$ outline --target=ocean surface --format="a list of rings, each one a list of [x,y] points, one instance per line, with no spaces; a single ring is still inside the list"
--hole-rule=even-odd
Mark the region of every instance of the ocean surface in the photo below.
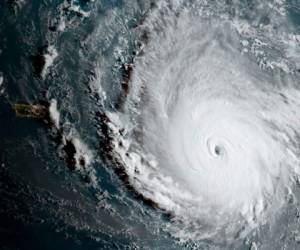
[[[290,169],[283,175],[282,188],[275,203],[270,197],[275,191],[267,184],[252,185],[256,175],[260,175],[261,171],[253,173],[250,167],[243,172],[231,175],[236,186],[223,182],[219,176],[210,182],[210,174],[203,180],[200,188],[194,179],[190,179],[189,188],[197,193],[199,188],[210,189],[203,196],[217,197],[216,207],[224,207],[226,202],[231,204],[229,218],[225,209],[212,209],[211,203],[204,207],[196,205],[188,198],[174,195],[185,191],[159,192],[170,185],[157,185],[151,181],[161,173],[142,175],[132,175],[133,153],[130,162],[116,145],[127,145],[122,132],[143,125],[143,129],[131,133],[138,138],[141,131],[153,131],[143,137],[143,146],[139,147],[139,139],[125,152],[150,152],[163,162],[169,162],[167,150],[174,151],[176,162],[185,161],[176,157],[186,150],[176,146],[180,131],[188,129],[182,120],[192,123],[185,114],[193,102],[180,101],[178,108],[175,100],[183,100],[191,92],[179,92],[177,82],[188,83],[191,75],[196,76],[191,81],[207,80],[217,90],[221,85],[213,85],[222,78],[229,85],[238,78],[244,83],[264,79],[266,83],[260,93],[271,93],[269,99],[276,102],[267,83],[277,79],[279,88],[289,88],[285,95],[291,106],[270,111],[267,115],[278,114],[273,125],[296,131],[298,118],[287,120],[292,116],[298,117],[300,110],[297,101],[300,84],[300,2],[296,0],[228,0],[220,1],[190,0],[184,1],[115,0],[1,0],[0,5],[0,250],[25,249],[70,249],[74,250],[115,249],[284,249],[300,249],[300,206],[297,201],[300,196],[298,172]],[[197,98],[197,102],[207,97],[211,105],[208,113],[220,109],[215,117],[206,117],[206,121],[222,125],[224,130],[231,126],[237,131],[242,130],[249,134],[249,151],[259,149],[266,157],[259,160],[249,153],[244,158],[249,162],[254,159],[255,170],[260,161],[272,163],[286,146],[272,144],[264,132],[254,133],[252,129],[234,122],[229,125],[216,117],[228,112],[205,95],[206,87]],[[49,105],[50,114],[47,120],[18,117],[13,108],[16,103]],[[242,214],[256,217],[254,225],[249,228],[231,218],[241,204],[253,205],[255,212]],[[164,105],[147,107],[146,104],[169,100],[166,107],[168,117],[172,115],[171,129],[157,118]],[[165,168],[163,174],[184,183],[195,173]],[[150,94],[144,107],[139,110],[135,95],[141,89]],[[247,119],[240,110],[251,102],[258,111],[260,102],[256,99],[229,111],[240,115],[238,121]],[[249,69],[249,77],[241,77],[242,73],[221,73],[230,62],[243,72]],[[253,203],[262,198],[268,197],[265,207],[267,212],[261,217]],[[287,145],[294,145],[290,152],[299,153],[299,135],[295,132]],[[215,146],[215,155],[241,153],[221,146]],[[222,217],[208,220],[209,229],[202,228],[203,218],[213,216],[218,211]],[[225,222],[231,225],[235,236],[222,232]],[[212,49],[206,49],[214,38],[220,42]],[[229,131],[226,135],[239,139],[242,134]],[[270,158],[266,143],[278,154]],[[281,169],[273,173],[269,168],[265,171],[273,176],[286,171]],[[168,145],[164,147],[166,133],[171,138]],[[211,124],[203,129],[205,133],[215,126]],[[209,65],[220,65],[211,73]],[[193,68],[193,64],[199,68],[185,72],[185,67]],[[256,98],[268,99],[264,94],[257,94]],[[262,125],[253,118],[249,124]],[[195,207],[208,213],[195,213]],[[135,167],[136,172],[144,172],[143,168]],[[201,49],[194,51],[201,39]],[[198,110],[201,117],[209,114]],[[292,182],[287,181],[291,176],[295,177]],[[235,223],[243,226],[237,230]],[[191,43],[191,49],[183,49]],[[161,81],[170,85],[159,85]],[[240,157],[239,163],[246,161]],[[185,217],[190,213],[196,216]],[[179,120],[178,114],[184,114]],[[275,184],[280,190],[281,184]],[[297,163],[297,156],[292,159]]]

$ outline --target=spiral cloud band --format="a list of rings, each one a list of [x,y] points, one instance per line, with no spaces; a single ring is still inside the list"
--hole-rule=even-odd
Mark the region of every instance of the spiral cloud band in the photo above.
[[[145,44],[142,54],[135,58],[132,78],[124,110],[110,115],[112,126],[115,130],[115,153],[123,164],[132,186],[145,197],[173,215],[169,230],[176,236],[182,239],[233,239],[245,235],[260,225],[270,222],[285,206],[288,195],[292,193],[294,180],[299,171],[299,144],[300,94],[294,76],[282,76],[278,73],[261,69],[251,56],[241,53],[240,37],[235,28],[229,21],[210,21],[194,16],[184,11],[180,14],[167,10],[162,17],[158,12],[149,17],[143,26],[149,33],[149,40]],[[121,127],[125,132],[117,134]]]

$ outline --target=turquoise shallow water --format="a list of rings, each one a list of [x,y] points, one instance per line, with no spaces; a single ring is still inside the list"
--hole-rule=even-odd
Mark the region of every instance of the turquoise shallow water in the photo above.
[[[133,62],[136,52],[140,46],[141,40],[138,28],[153,9],[157,8],[155,1],[132,0],[72,0],[33,0],[3,0],[0,4],[0,76],[3,76],[0,87],[0,249],[164,249],[284,249],[298,249],[299,244],[296,237],[290,237],[296,231],[299,214],[297,207],[290,208],[281,218],[285,230],[274,229],[277,239],[271,242],[271,236],[264,236],[264,228],[254,236],[246,237],[235,246],[204,241],[191,240],[183,242],[173,237],[163,225],[170,221],[170,213],[155,208],[130,187],[119,172],[114,170],[116,163],[104,157],[107,143],[106,127],[102,123],[101,113],[116,110],[126,91],[122,83],[129,73],[124,68],[124,64]],[[213,21],[221,13],[229,16],[230,21],[238,16],[252,23],[267,25],[281,17],[275,10],[282,7],[288,20],[288,29],[291,34],[300,35],[300,1],[293,0],[271,5],[266,1],[265,6],[260,6],[254,1],[227,1],[207,3],[203,1],[186,1],[183,6],[196,2],[193,11],[197,12],[202,8],[210,13],[217,12],[208,17]],[[12,108],[13,103],[36,103],[41,100],[51,103],[55,99],[60,114],[59,128],[33,119],[17,118]],[[79,157],[75,165],[70,166],[64,142],[59,135],[70,141],[75,145]],[[295,73],[300,71],[300,61],[292,56]],[[261,18],[257,18],[257,8],[262,11]],[[278,31],[287,28],[278,26]],[[271,49],[271,53],[280,53]],[[300,51],[296,44],[295,51]],[[79,163],[82,158],[85,164]]]

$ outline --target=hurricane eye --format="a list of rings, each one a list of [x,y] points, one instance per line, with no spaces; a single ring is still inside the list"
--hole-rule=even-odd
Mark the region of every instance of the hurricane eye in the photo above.
[[[222,156],[223,154],[224,149],[220,146],[218,145],[216,145],[214,149],[214,151],[217,157],[218,156]]]

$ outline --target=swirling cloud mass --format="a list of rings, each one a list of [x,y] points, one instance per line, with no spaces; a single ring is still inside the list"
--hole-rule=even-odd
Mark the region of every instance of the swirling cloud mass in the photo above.
[[[228,20],[204,18],[185,9],[179,12],[166,7],[152,12],[141,28],[147,30],[149,36],[141,54],[135,58],[133,73],[126,102],[122,111],[110,115],[115,132],[114,147],[115,154],[124,167],[131,185],[142,195],[173,215],[168,229],[173,235],[182,239],[213,239],[214,241],[231,240],[244,236],[261,225],[270,222],[283,210],[289,196],[292,192],[295,179],[299,174],[300,93],[296,74],[285,74],[274,68],[268,69],[260,67],[252,55],[243,53],[240,33],[234,23]],[[124,130],[121,134],[116,131]]]

